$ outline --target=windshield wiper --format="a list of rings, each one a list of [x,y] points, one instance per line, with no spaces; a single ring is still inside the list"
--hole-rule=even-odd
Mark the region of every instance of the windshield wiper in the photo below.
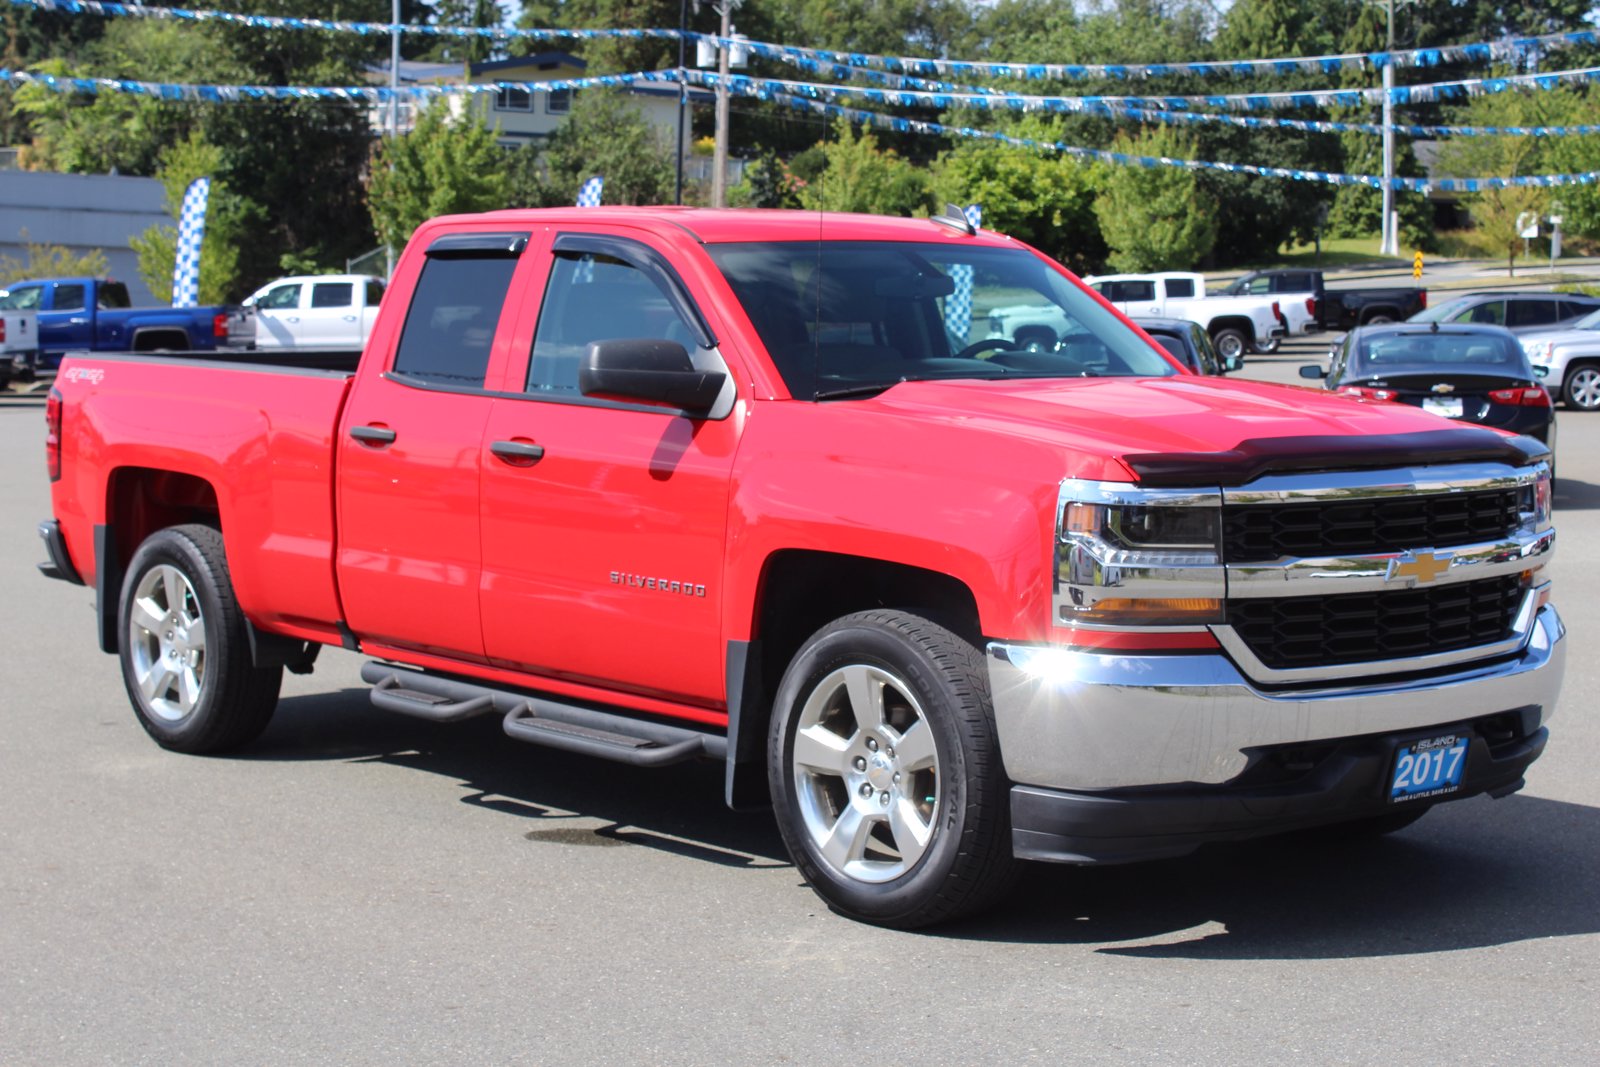
[[[900,383],[909,380],[903,377],[891,382],[867,384],[863,384],[837,389],[824,391],[816,393],[813,399],[818,401],[876,395],[885,391]]]

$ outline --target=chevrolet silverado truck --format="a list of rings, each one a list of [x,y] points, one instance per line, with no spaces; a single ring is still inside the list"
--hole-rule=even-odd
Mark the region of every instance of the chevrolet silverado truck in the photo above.
[[[209,351],[252,344],[256,338],[250,311],[234,305],[133,308],[125,284],[111,279],[76,277],[53,279],[28,279],[11,283],[0,296],[0,306],[32,310],[37,314],[39,369],[55,369],[67,350],[111,351]]]
[[[1370,287],[1326,287],[1322,271],[1307,269],[1280,269],[1250,272],[1231,282],[1224,292],[1231,295],[1278,295],[1287,303],[1305,299],[1312,302],[1312,328],[1347,331],[1361,325],[1373,325],[1402,321],[1427,308],[1427,289],[1418,286]]]
[[[433,219],[413,234],[364,352],[327,369],[152,355],[70,356],[48,397],[46,449],[54,515],[41,525],[48,575],[93,587],[100,648],[116,655],[135,716],[158,745],[197,754],[247,745],[269,723],[284,670],[307,672],[325,644],[361,652],[376,707],[440,722],[493,714],[512,739],[642,768],[704,758],[721,764],[730,807],[769,806],[799,871],[834,910],[871,923],[914,928],[980,910],[1005,892],[1022,859],[1092,865],[1180,855],[1205,843],[1296,831],[1389,832],[1462,797],[1511,794],[1544,746],[1564,667],[1564,627],[1549,597],[1552,530],[1548,450],[1530,439],[1456,425],[1412,407],[1190,374],[1065,269],[1019,242],[951,218],[913,220],[797,212],[612,207],[510,211]],[[1016,336],[952,342],[950,301],[990,307],[1020,294],[1071,321],[1071,344],[1036,350]]]
[[[14,379],[27,377],[37,362],[38,355],[36,315],[32,312],[8,308],[4,302],[5,292],[0,289],[0,390]]]
[[[1303,302],[1285,310],[1285,301],[1269,296],[1220,296],[1207,293],[1204,276],[1196,273],[1166,272],[1142,275],[1128,274],[1086,277],[1084,281],[1127,315],[1177,317],[1195,322],[1205,328],[1222,359],[1241,358],[1250,351],[1273,351],[1284,336],[1305,332],[1309,314],[1301,314],[1297,321],[1291,321],[1290,312],[1305,312]]]

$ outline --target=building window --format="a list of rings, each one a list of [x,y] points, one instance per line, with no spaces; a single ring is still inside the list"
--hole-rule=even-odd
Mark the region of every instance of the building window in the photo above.
[[[533,110],[531,93],[526,89],[511,87],[503,87],[497,91],[495,101],[495,110],[529,112]]]
[[[565,115],[570,111],[572,90],[568,89],[551,90],[547,95],[546,102],[546,113],[554,115]]]

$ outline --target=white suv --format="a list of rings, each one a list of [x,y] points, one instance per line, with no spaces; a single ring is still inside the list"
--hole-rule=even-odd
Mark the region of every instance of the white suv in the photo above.
[[[1542,374],[1545,383],[1553,395],[1559,396],[1569,408],[1587,411],[1600,410],[1600,309],[1561,328],[1524,334],[1521,339],[1524,349],[1536,371]]]

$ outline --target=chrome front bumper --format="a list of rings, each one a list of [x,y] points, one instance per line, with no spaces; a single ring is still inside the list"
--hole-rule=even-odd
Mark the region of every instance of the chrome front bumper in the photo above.
[[[1227,783],[1245,769],[1250,748],[1414,730],[1524,707],[1537,707],[1540,725],[1551,718],[1565,667],[1565,628],[1553,606],[1545,606],[1537,614],[1531,635],[1519,655],[1489,664],[1441,671],[1420,679],[1270,691],[1255,687],[1224,654],[1127,655],[1070,651],[1062,647],[990,643],[987,663],[1004,768],[1017,785],[1079,791],[1162,785]]]

